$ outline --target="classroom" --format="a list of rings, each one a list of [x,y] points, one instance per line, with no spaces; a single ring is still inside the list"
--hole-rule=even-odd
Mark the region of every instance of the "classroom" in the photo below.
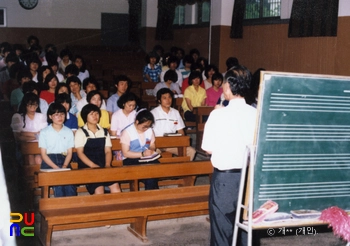
[[[146,233],[146,229],[161,225],[198,227],[192,239],[178,240],[175,245],[190,244],[189,240],[196,245],[210,245],[210,236],[207,204],[200,199],[209,194],[210,179],[213,171],[210,162],[210,155],[201,147],[206,120],[215,107],[224,102],[222,87],[226,72],[235,66],[242,65],[251,72],[254,84],[246,99],[247,104],[259,109],[258,98],[260,71],[274,71],[271,73],[325,75],[332,78],[349,76],[350,2],[346,0],[317,0],[309,1],[285,0],[94,0],[57,1],[50,0],[2,0],[0,5],[0,142],[3,168],[11,210],[22,212],[36,211],[36,221],[40,219],[39,209],[46,216],[49,230],[40,240],[17,236],[17,245],[65,245],[57,238],[61,236],[69,241],[75,231],[98,232],[108,226],[115,229],[124,226],[120,233],[130,234],[132,239],[127,244],[154,245],[158,243],[152,230]],[[41,142],[39,132],[60,115],[66,112],[64,126],[73,130],[70,149],[61,156],[72,156],[79,167],[69,166],[73,169],[80,169],[82,161],[81,156],[94,157],[81,149],[91,136],[85,136],[90,112],[99,112],[99,125],[106,129],[105,133],[95,124],[109,151],[106,155],[112,169],[118,178],[114,184],[106,171],[96,178],[86,170],[72,170],[74,174],[65,181],[56,181],[56,174],[40,172],[41,161],[50,166],[46,160],[52,155],[43,153],[37,142]],[[58,191],[50,189],[53,185],[80,185],[77,178],[79,173],[93,177],[94,182],[110,183],[110,193],[119,189],[120,194],[105,194],[121,206],[121,210],[111,211],[106,204],[105,221],[97,221],[98,214],[86,212],[92,219],[91,224],[72,226],[75,216],[67,214],[67,220],[72,224],[65,224],[50,213],[50,209],[64,209],[64,197],[58,208],[52,195]],[[124,138],[119,139],[130,126],[142,126],[147,137],[146,146],[135,155],[130,149],[125,149]],[[137,170],[133,171],[134,163],[126,163],[124,159],[143,158],[149,155],[156,156],[156,148],[163,168],[153,169],[143,177]],[[163,94],[171,96],[170,111],[177,118],[171,131],[160,125]],[[281,237],[272,238],[261,229],[256,235],[255,245],[278,245],[292,243],[296,237]],[[332,230],[324,225],[317,225],[320,237],[313,240],[328,245],[346,245],[345,241],[334,236]],[[27,127],[36,128],[28,135],[21,135],[22,119],[30,118],[28,109],[39,108],[45,117]],[[77,199],[72,201],[70,209],[74,210],[85,202],[98,206],[105,203],[91,196],[79,199],[80,194],[92,194],[86,186],[77,188]],[[154,199],[153,203],[142,196],[143,192],[151,179],[157,179],[161,194],[149,192]],[[132,199],[141,199],[145,206],[145,211],[135,205],[128,218],[124,209]],[[159,199],[169,200],[168,187],[174,190],[174,201],[178,203],[177,207],[161,203]],[[188,101],[190,87],[204,91],[204,97],[194,97]],[[97,107],[91,107],[87,113],[82,110],[92,103],[98,97]],[[127,118],[120,120],[116,117],[118,110],[123,111]],[[65,125],[71,117],[75,117],[74,126]],[[131,115],[126,111],[130,102],[134,102]],[[125,177],[117,176],[117,168],[125,171]],[[166,166],[177,171],[177,175],[166,172]],[[65,110],[56,104],[70,104]],[[167,206],[162,214],[157,213],[163,206]],[[171,93],[166,94],[165,87],[170,87]],[[137,115],[145,116],[144,124]],[[12,237],[7,245],[15,245]],[[295,245],[309,244],[302,240]],[[158,244],[167,245],[166,238]],[[35,141],[28,145],[19,142]],[[86,242],[77,240],[72,245]],[[186,204],[183,197],[190,197]],[[116,127],[122,120],[124,125]],[[60,93],[62,87],[67,93]],[[134,171],[135,179],[129,173]],[[147,140],[152,134],[151,143]],[[198,172],[198,166],[204,167]],[[91,162],[84,162],[89,167]]]

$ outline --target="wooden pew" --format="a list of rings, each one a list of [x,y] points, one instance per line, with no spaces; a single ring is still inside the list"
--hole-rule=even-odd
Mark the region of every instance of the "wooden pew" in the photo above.
[[[141,101],[146,104],[148,109],[151,110],[152,108],[157,106],[156,99],[157,98],[152,95],[148,95],[146,92],[146,90],[154,89],[157,83],[151,82],[142,82],[141,87]]]
[[[204,154],[205,154],[205,152],[201,147],[204,129],[205,123],[203,119],[203,116],[209,116],[209,115],[214,109],[214,107],[202,106],[204,107],[198,107],[194,108],[194,113],[196,116],[196,148],[197,152]]]
[[[181,162],[190,161],[190,157],[185,156],[187,147],[190,146],[190,138],[187,136],[180,136],[176,137],[156,137],[156,148],[178,148],[179,157],[173,157],[168,155],[172,153],[162,153],[162,157],[158,160],[162,163]],[[37,184],[34,180],[34,173],[40,171],[40,165],[30,165],[26,162],[24,166],[25,178],[31,189],[39,188]],[[21,144],[21,151],[24,156],[32,154],[40,154],[40,150],[38,146],[38,142],[27,142]],[[174,179],[172,180],[163,180],[159,182],[160,186],[170,185],[174,185],[183,186],[185,181],[182,179]],[[119,139],[111,139],[113,151],[121,150],[121,145]],[[111,165],[117,167],[122,165],[122,160],[116,160],[114,156]],[[86,192],[85,186],[78,187],[78,192]],[[128,184],[124,183],[121,188],[125,189],[130,188]],[[77,169],[76,163],[71,163],[72,169]],[[34,192],[34,195],[39,195],[38,192]],[[75,148],[73,148],[73,152],[77,152]],[[133,185],[138,188],[138,185]]]
[[[176,108],[178,110],[180,114],[183,119],[186,126],[185,130],[186,134],[196,134],[197,129],[195,128],[196,126],[196,122],[192,122],[186,121],[184,119],[184,112],[181,105],[182,105],[183,98],[176,98],[174,108]],[[190,127],[193,129],[188,129],[186,128]]]
[[[146,233],[147,221],[152,220],[157,220],[191,216],[208,214],[208,205],[209,185],[180,187],[146,191],[116,193],[112,194],[92,195],[72,197],[53,198],[49,198],[49,187],[58,185],[79,184],[89,182],[97,182],[126,181],[135,179],[160,178],[167,178],[183,176],[204,175],[211,174],[213,169],[210,161],[202,161],[198,162],[191,162],[164,164],[151,164],[140,166],[128,166],[112,168],[105,168],[74,170],[62,172],[39,172],[36,177],[38,184],[42,189],[44,197],[39,200],[39,210],[42,215],[40,233],[40,238],[43,244],[51,245],[52,231],[85,228],[109,225],[130,223],[128,230],[144,242],[148,241]]]

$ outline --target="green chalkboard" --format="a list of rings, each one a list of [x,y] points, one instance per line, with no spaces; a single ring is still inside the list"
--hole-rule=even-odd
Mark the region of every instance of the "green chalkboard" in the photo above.
[[[271,72],[263,72],[262,76],[259,96],[258,113],[259,111],[256,139],[256,160],[254,168],[254,175],[253,210],[258,209],[266,200],[272,200],[278,203],[280,212],[287,212],[298,209],[309,209],[322,210],[328,207],[336,205],[344,209],[350,209],[350,77],[327,76],[304,74],[295,74]]]

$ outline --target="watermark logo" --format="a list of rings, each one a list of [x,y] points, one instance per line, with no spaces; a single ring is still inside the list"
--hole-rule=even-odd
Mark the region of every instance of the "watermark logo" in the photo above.
[[[17,236],[26,236],[24,237],[34,236],[34,212],[30,212],[32,213],[24,213],[24,217],[21,213],[10,213],[10,222],[12,223],[10,226],[10,236],[13,236],[14,233]],[[20,227],[19,223],[23,221],[25,225],[25,226]]]

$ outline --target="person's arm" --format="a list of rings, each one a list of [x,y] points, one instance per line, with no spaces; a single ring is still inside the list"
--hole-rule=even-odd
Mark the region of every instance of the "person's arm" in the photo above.
[[[105,167],[111,167],[112,156],[112,152],[111,147],[107,147],[106,145],[105,150]]]
[[[62,168],[67,168],[72,158],[72,148],[68,148],[70,149],[67,149],[67,154],[64,162]]]
[[[151,78],[147,72],[145,75],[145,76],[148,82],[154,82]]]
[[[142,153],[143,152],[135,152],[130,150],[130,146],[126,144],[122,143],[121,142],[122,152],[124,157],[129,158],[141,158],[143,156]]]
[[[37,140],[36,139],[36,134],[39,134],[39,132],[20,132],[19,136],[19,140],[24,142],[29,141]]]
[[[177,129],[177,133],[181,134],[181,135],[185,136],[185,133],[183,129],[179,129],[178,131]]]
[[[205,97],[201,103],[201,106],[205,106],[206,105],[205,102],[206,98],[205,100]]]
[[[80,148],[76,148],[77,154],[79,158],[83,163],[91,168],[98,168],[99,166],[90,160],[84,153],[84,148],[82,147],[78,147]]]
[[[45,148],[40,148],[40,149],[42,160],[52,168],[55,169],[59,169],[59,167],[51,160],[47,154],[47,152]]]
[[[193,111],[193,107],[191,103],[191,100],[189,98],[185,98],[185,103],[186,101],[188,108],[191,110],[189,111]]]

